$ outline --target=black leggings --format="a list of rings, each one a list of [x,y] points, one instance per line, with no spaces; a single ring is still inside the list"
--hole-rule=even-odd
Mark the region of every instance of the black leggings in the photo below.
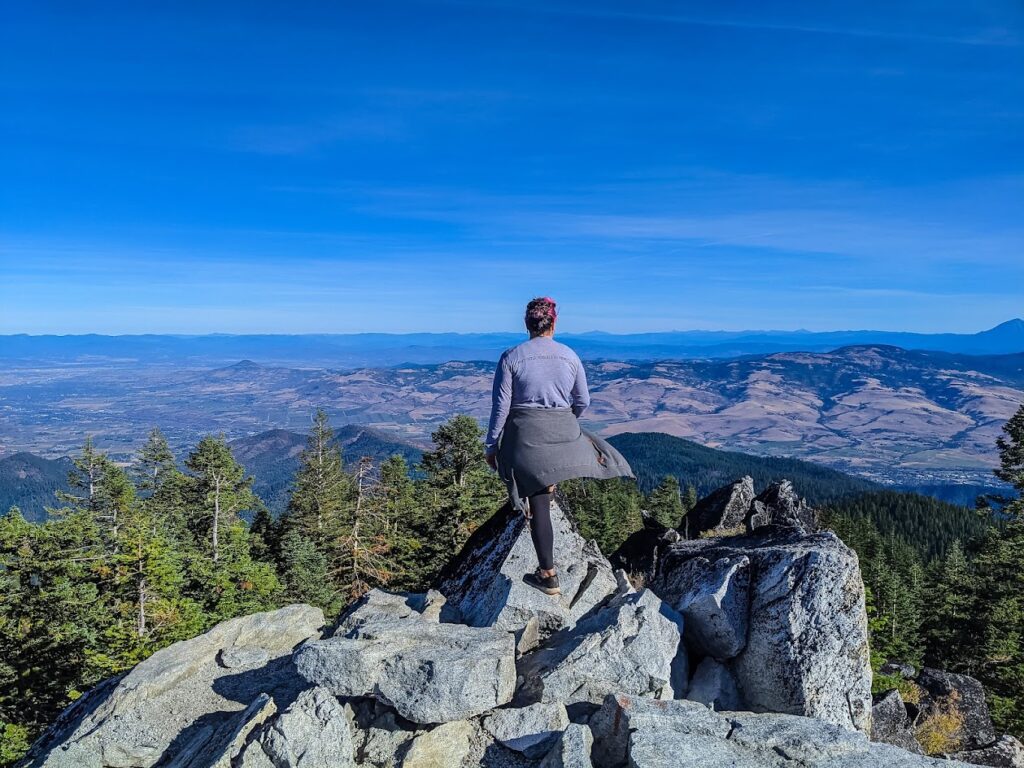
[[[541,570],[550,570],[554,568],[553,557],[553,531],[550,514],[550,508],[552,493],[545,490],[529,496],[529,504],[531,516],[530,523],[531,535]]]

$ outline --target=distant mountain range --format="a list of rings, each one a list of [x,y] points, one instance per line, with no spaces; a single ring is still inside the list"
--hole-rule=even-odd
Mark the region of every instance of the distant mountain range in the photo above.
[[[454,360],[496,360],[503,350],[525,339],[525,333],[425,333],[403,334],[362,333],[358,334],[238,335],[33,335],[19,334],[0,336],[0,363],[17,366],[48,364],[88,366],[162,365],[217,366],[247,358],[263,364],[341,368],[396,365],[406,363],[433,364]],[[865,330],[817,332],[803,331],[673,331],[631,334],[614,334],[597,331],[577,334],[559,334],[558,338],[573,346],[583,359],[636,360],[722,358],[790,351],[824,352],[851,345],[889,345],[910,349],[986,355],[1024,353],[1024,320],[1014,319],[975,334],[934,334]]]

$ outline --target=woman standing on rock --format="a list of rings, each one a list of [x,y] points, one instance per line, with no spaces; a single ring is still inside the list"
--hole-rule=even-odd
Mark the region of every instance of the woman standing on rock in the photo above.
[[[528,518],[539,565],[536,571],[524,577],[524,581],[550,595],[561,594],[553,556],[553,530],[550,515],[550,507],[555,483],[575,477],[609,478],[618,476],[635,477],[629,465],[617,450],[603,439],[581,428],[578,419],[590,402],[585,371],[579,357],[570,347],[554,340],[556,304],[550,297],[531,300],[526,308],[525,323],[531,338],[503,351],[495,370],[492,392],[492,407],[485,445],[487,461],[507,485],[511,505]]]

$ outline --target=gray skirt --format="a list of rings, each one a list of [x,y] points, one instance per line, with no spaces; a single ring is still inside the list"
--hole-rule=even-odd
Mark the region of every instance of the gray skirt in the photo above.
[[[581,428],[571,408],[563,407],[548,408],[512,406],[497,442],[496,464],[499,475],[507,487],[511,504],[518,512],[525,512],[528,507],[528,497],[550,485],[572,478],[585,477],[604,479],[621,476],[636,479],[626,459],[603,438]]]

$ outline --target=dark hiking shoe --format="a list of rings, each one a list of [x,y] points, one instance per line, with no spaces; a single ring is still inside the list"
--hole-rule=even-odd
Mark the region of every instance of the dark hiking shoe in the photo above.
[[[525,574],[523,581],[548,595],[560,595],[560,588],[557,574],[552,576],[545,577],[540,575],[539,570],[533,573]]]

